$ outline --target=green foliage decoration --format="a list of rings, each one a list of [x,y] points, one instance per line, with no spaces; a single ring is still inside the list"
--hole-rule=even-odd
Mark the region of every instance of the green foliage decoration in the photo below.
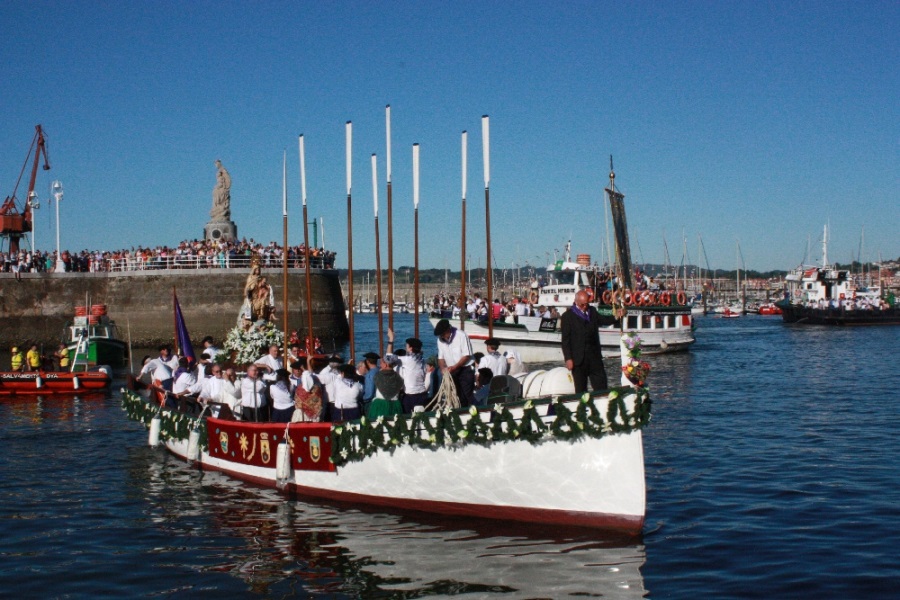
[[[152,419],[159,414],[161,422],[160,433],[160,441],[175,440],[188,440],[191,431],[197,428],[200,432],[200,444],[201,450],[206,451],[208,446],[206,419],[188,415],[156,406],[132,391],[122,389],[122,406],[129,418],[142,423],[149,429]]]

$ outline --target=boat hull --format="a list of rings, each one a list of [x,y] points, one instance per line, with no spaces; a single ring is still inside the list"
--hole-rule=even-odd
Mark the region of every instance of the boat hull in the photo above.
[[[259,424],[210,418],[205,419],[209,446],[195,462],[201,469],[217,471],[257,485],[276,488],[276,450],[287,434],[290,439],[292,472],[282,487],[300,496],[415,511],[489,519],[597,528],[636,536],[642,530],[646,508],[642,434],[639,428],[599,437],[584,436],[576,440],[550,439],[535,443],[518,439],[487,444],[461,443],[424,447],[404,443],[389,450],[378,450],[363,459],[336,466],[329,459],[336,431],[327,423]],[[166,449],[187,460],[190,445],[186,439],[168,439]],[[488,423],[493,412],[485,411],[476,415],[465,412],[459,415],[464,424],[473,418]],[[594,399],[600,414],[607,414],[609,398],[601,396]],[[540,406],[542,421],[551,422],[555,415],[547,414],[550,404]],[[627,411],[635,411],[634,395],[624,398]],[[522,418],[523,407],[509,409],[514,418]],[[570,406],[573,411],[580,399],[575,398]]]
[[[103,371],[92,371],[79,373],[63,372],[0,372],[0,396],[23,395],[78,394],[88,391],[104,390],[111,385],[111,377]]]
[[[788,303],[780,303],[783,321],[790,324],[848,326],[879,325],[900,325],[900,308],[861,310],[848,310],[839,308],[831,309],[812,308]]]
[[[125,367],[126,345],[124,341],[116,339],[94,338],[90,338],[87,344],[87,352],[80,356],[78,360],[79,365],[86,363],[88,367],[92,367],[102,365],[107,365],[116,369],[120,369]],[[74,360],[77,346],[77,342],[68,346],[70,360]]]

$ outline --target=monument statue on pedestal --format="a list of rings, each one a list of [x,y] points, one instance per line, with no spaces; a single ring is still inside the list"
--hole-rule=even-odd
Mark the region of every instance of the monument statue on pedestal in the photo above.
[[[212,192],[213,204],[210,213],[210,221],[205,228],[205,239],[215,241],[223,240],[230,241],[237,239],[237,227],[230,219],[230,200],[231,176],[222,164],[220,160],[216,160],[215,164],[217,171],[217,180]]]

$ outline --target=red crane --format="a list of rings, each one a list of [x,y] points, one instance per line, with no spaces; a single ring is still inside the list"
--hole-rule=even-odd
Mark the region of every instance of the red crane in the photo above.
[[[9,238],[9,253],[19,253],[19,241],[25,234],[33,231],[32,210],[32,201],[40,156],[43,154],[44,160],[43,170],[49,170],[50,166],[44,133],[40,124],[35,127],[35,134],[15,187],[12,194],[7,197],[0,208],[0,237]],[[27,195],[22,212],[20,212],[17,203],[16,192],[23,176],[32,152],[34,152],[33,162]]]

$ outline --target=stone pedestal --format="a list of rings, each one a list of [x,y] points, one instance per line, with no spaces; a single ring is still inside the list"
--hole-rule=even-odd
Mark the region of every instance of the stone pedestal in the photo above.
[[[204,236],[207,241],[217,241],[221,240],[230,241],[237,241],[237,227],[235,223],[231,221],[211,221],[204,227]]]

